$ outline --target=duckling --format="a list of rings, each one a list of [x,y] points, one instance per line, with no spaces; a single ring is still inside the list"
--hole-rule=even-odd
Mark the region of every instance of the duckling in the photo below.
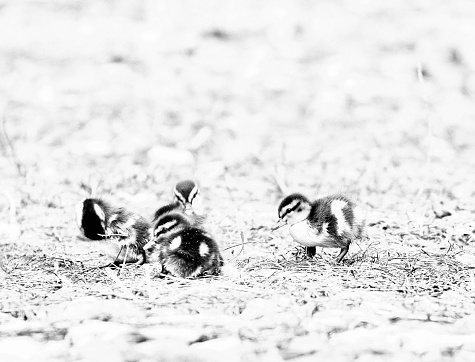
[[[175,199],[172,203],[168,204],[157,209],[154,215],[153,220],[155,223],[162,217],[172,212],[182,212],[189,217],[188,218],[193,225],[201,225],[205,219],[205,215],[200,215],[200,210],[199,210],[201,202],[200,190],[197,184],[191,180],[185,180],[177,183],[175,186],[173,191]]]
[[[184,278],[201,276],[202,275],[215,275],[219,274],[223,265],[223,260],[216,241],[212,238],[203,230],[197,227],[192,226],[187,217],[180,213],[169,213],[158,220],[153,229],[153,239],[145,245],[148,261],[161,263],[164,272],[169,273],[175,276]]]
[[[150,224],[141,216],[133,213],[122,207],[117,207],[99,198],[87,198],[77,205],[76,210],[77,224],[83,235],[92,240],[101,241],[98,243],[104,250],[105,254],[112,258],[114,264],[127,263],[132,263],[143,264],[145,261],[145,253],[143,247],[150,238]]]
[[[355,205],[349,199],[342,195],[337,194],[321,198],[312,203],[303,194],[295,193],[284,198],[279,205],[278,210],[279,221],[273,230],[280,228],[286,224],[290,225],[290,233],[293,239],[306,247],[307,255],[312,258],[316,252],[316,246],[340,248],[340,252],[336,259],[337,263],[341,262],[348,252],[351,241],[362,236],[363,230],[363,224],[355,218]]]

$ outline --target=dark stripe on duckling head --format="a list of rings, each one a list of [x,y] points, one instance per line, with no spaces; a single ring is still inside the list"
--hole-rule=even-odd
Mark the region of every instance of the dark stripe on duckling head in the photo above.
[[[153,220],[154,222],[166,214],[178,209],[179,208],[179,204],[177,203],[170,203],[172,204],[165,205],[156,210],[154,216]]]
[[[295,200],[290,203],[290,204],[286,206],[281,210],[281,214],[280,218],[284,218],[292,212],[299,208],[301,204],[301,201],[297,200]]]
[[[163,217],[159,221],[154,227],[153,235],[156,237],[164,233],[167,233],[180,227],[186,227],[190,226],[190,222],[182,215],[177,213],[172,213]]]
[[[281,202],[278,208],[278,215],[281,220],[283,218],[291,212],[296,210],[300,206],[304,203],[306,204],[310,204],[310,201],[303,195],[299,193],[294,193],[285,197]]]
[[[195,198],[199,193],[199,189],[197,185],[195,184],[194,188],[192,189],[187,198],[187,201],[191,204]]]

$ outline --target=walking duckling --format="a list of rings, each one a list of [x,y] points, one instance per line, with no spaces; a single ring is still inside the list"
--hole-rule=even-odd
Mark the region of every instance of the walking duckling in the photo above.
[[[355,207],[354,203],[344,196],[338,194],[325,197],[318,199],[312,203],[303,194],[295,193],[284,198],[281,202],[278,208],[279,223],[272,230],[276,230],[286,224],[290,225],[290,234],[295,241],[306,247],[307,256],[312,257],[315,255],[317,246],[322,247],[327,247],[340,248],[340,252],[336,259],[337,263],[341,262],[348,252],[351,241],[362,236],[363,230],[363,223],[355,218]]]
[[[219,274],[223,265],[223,260],[216,241],[212,238],[203,230],[197,227],[192,226],[189,220],[182,213],[169,213],[161,218],[154,226],[153,239],[145,245],[148,260],[152,262],[158,262],[162,265],[163,271],[177,277],[187,278],[205,275],[215,275]]]
[[[150,239],[150,224],[141,216],[133,213],[122,207],[117,207],[99,198],[87,198],[77,205],[76,212],[78,226],[84,236],[92,240],[96,240],[107,256],[111,258],[114,264],[129,263],[143,264],[145,261],[145,253],[143,247]]]
[[[172,212],[182,212],[187,215],[190,222],[194,225],[199,225],[205,220],[205,216],[200,214],[200,207],[201,201],[200,190],[197,184],[191,180],[185,180],[177,183],[174,188],[173,193],[175,198],[173,202],[157,209],[154,215],[153,222],[157,222],[160,218]]]

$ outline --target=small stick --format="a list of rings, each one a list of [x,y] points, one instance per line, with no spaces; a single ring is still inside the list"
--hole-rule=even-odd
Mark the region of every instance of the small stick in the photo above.
[[[243,243],[235,244],[223,249],[224,250],[232,249],[233,248],[238,246],[242,246],[244,244],[253,244],[256,242],[247,242]]]

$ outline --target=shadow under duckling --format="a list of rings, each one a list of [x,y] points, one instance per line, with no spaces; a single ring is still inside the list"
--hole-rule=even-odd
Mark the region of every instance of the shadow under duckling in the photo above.
[[[150,224],[145,218],[122,207],[117,207],[102,199],[98,198],[87,198],[77,205],[76,210],[77,224],[83,235],[89,239],[96,241],[96,245],[109,257],[114,264],[130,263],[143,264],[145,261],[145,252],[143,247],[150,239]]]
[[[339,194],[324,197],[312,202],[302,194],[294,193],[284,198],[281,202],[278,208],[278,212],[279,220],[273,231],[287,224],[290,226],[289,230],[290,234],[295,241],[306,247],[306,252],[309,257],[313,257],[316,253],[316,247],[325,247],[340,248],[340,252],[336,259],[337,263],[341,262],[348,252],[350,243],[354,240],[362,237],[364,229],[364,221],[358,218],[355,213],[355,204],[343,195]]]
[[[206,275],[218,275],[224,263],[216,241],[203,230],[192,225],[188,219],[181,213],[169,213],[158,220],[153,229],[153,239],[145,245],[147,260],[151,262],[160,262],[163,272],[177,277],[188,278]]]

